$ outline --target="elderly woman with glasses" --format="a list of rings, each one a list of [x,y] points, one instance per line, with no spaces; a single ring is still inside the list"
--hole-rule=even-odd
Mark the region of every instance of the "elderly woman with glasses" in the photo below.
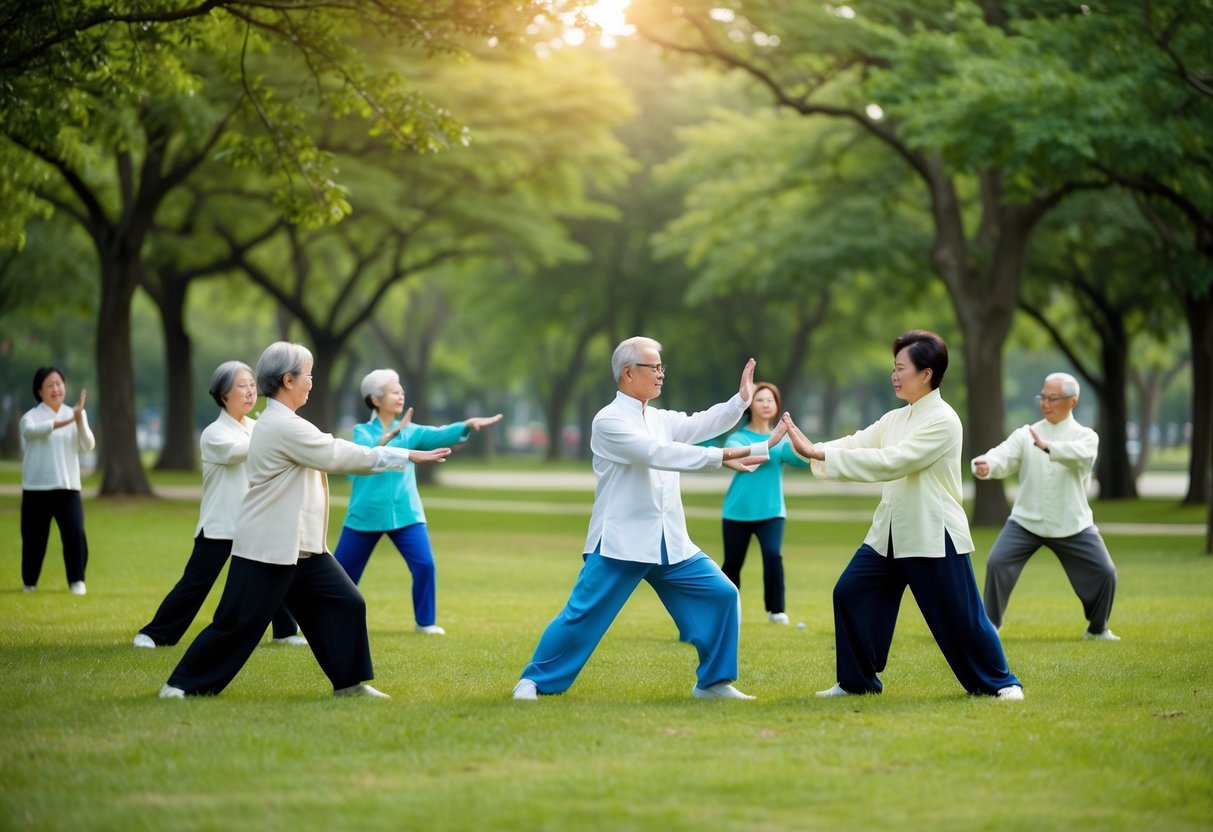
[[[1107,626],[1115,594],[1118,573],[1095,523],[1086,494],[1098,450],[1098,435],[1071,415],[1079,399],[1079,382],[1069,373],[1053,373],[1046,377],[1041,394],[1036,397],[1043,419],[1015,430],[1004,442],[972,460],[972,470],[979,479],[1000,479],[1018,473],[1020,489],[1009,519],[994,543],[987,562],[984,595],[985,609],[994,627],[1001,628],[1009,598],[1026,563],[1042,545],[1055,553],[1081,602],[1088,625],[1082,637],[1102,641],[1120,640]]]
[[[786,416],[789,436],[796,451],[811,462],[813,474],[846,481],[885,483],[868,535],[838,579],[833,593],[837,683],[816,695],[827,697],[883,692],[878,674],[885,669],[901,600],[908,586],[930,630],[959,682],[967,692],[1012,700],[1023,699],[1022,686],[1007,665],[1000,640],[983,609],[969,556],[974,548],[962,502],[961,481],[962,425],[956,413],[942,398],[939,389],[948,365],[947,347],[942,338],[931,332],[913,329],[893,341],[894,367],[891,378],[894,395],[907,403],[856,434],[824,443],[813,444]]]
[[[254,371],[258,392],[269,399],[250,441],[247,465],[249,484],[235,529],[228,578],[212,623],[196,637],[160,692],[161,698],[219,694],[234,678],[254,650],[277,608],[285,604],[296,618],[311,649],[338,696],[388,697],[365,682],[373,677],[364,598],[328,550],[326,541],[329,506],[328,472],[373,474],[413,463],[440,462],[451,452],[448,447],[425,452],[383,447],[367,448],[329,435],[295,414],[308,400],[312,386],[313,356],[303,345],[278,341],[265,349]]]

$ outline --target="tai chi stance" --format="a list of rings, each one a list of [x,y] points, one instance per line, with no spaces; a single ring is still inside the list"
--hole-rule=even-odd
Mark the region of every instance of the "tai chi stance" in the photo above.
[[[357,585],[377,542],[386,534],[402,556],[412,575],[412,596],[416,632],[441,636],[446,631],[436,624],[436,568],[425,516],[413,468],[409,466],[402,471],[389,471],[375,477],[354,477],[346,518],[333,556]],[[386,446],[424,451],[465,442],[473,430],[478,431],[501,420],[501,413],[490,417],[476,417],[438,427],[411,424],[412,409],[404,413],[405,396],[397,372],[380,368],[366,375],[361,384],[361,393],[372,412],[369,421],[354,426],[353,442],[370,447]]]
[[[76,595],[86,595],[85,573],[88,557],[88,544],[85,536],[79,454],[95,448],[95,438],[89,427],[85,406],[87,392],[82,389],[75,406],[66,406],[66,381],[64,373],[55,366],[37,369],[33,378],[33,396],[39,404],[22,416],[19,427],[24,449],[22,468],[22,497],[20,523],[22,542],[22,576],[25,593],[35,591],[44,561],[52,519],[58,525],[69,591]]]
[[[414,462],[442,461],[450,449],[425,452],[383,448],[365,448],[327,434],[295,414],[307,402],[312,386],[313,355],[302,345],[278,341],[265,349],[254,371],[258,392],[269,399],[250,441],[247,465],[249,483],[236,526],[227,581],[212,622],[194,640],[160,692],[160,697],[218,694],[230,683],[251,655],[276,610],[285,603],[297,620],[315,657],[338,695],[388,696],[363,682],[373,678],[364,598],[328,551],[326,540],[329,504],[327,472],[360,472],[368,474]]]
[[[1026,563],[1042,545],[1056,554],[1083,606],[1088,625],[1083,638],[1114,641],[1120,639],[1108,628],[1117,582],[1116,568],[1094,521],[1086,494],[1098,449],[1098,434],[1074,420],[1072,413],[1080,394],[1079,382],[1069,373],[1053,373],[1046,377],[1041,394],[1036,397],[1044,419],[1015,430],[1005,441],[972,461],[972,470],[979,479],[1002,478],[1018,473],[1020,490],[1009,518],[989,553],[983,597],[987,614],[996,628],[1001,628],[1009,598]]]
[[[134,646],[146,648],[177,644],[193,621],[230,556],[234,531],[242,500],[248,489],[247,460],[251,436],[256,423],[248,416],[256,403],[257,389],[251,368],[239,361],[226,361],[214,371],[208,392],[220,407],[220,414],[202,433],[200,439],[203,484],[200,514],[195,530],[194,546],[181,578],[162,601],[151,622],[144,626],[134,638]],[[272,618],[272,635],[275,642],[302,645],[308,643],[298,632],[297,622],[284,607],[279,607]]]
[[[740,590],[742,570],[751,538],[756,537],[760,547],[763,569],[764,605],[771,623],[785,625],[789,623],[785,605],[785,586],[782,553],[782,543],[787,512],[783,488],[783,464],[804,468],[809,464],[798,457],[786,437],[771,449],[769,460],[759,464],[753,472],[741,471],[734,474],[725,496],[722,511],[722,532],[724,551],[723,572]],[[742,447],[767,439],[779,422],[782,409],[780,393],[775,384],[758,381],[748,413],[748,422],[725,440],[725,447]]]
[[[814,445],[785,416],[794,448],[812,462],[813,473],[843,480],[885,483],[870,531],[833,588],[837,683],[817,696],[878,693],[884,689],[878,675],[886,665],[901,600],[908,585],[950,668],[967,692],[1022,700],[1022,686],[1007,665],[1000,640],[983,609],[969,556],[974,547],[962,503],[961,468],[962,425],[956,413],[942,398],[938,390],[948,366],[947,346],[937,334],[915,329],[898,337],[893,344],[893,391],[907,406],[886,413],[878,422],[848,437]]]
[[[694,697],[752,699],[730,684],[737,678],[740,613],[737,589],[710,558],[688,538],[678,473],[718,469],[726,459],[752,466],[769,457],[768,447],[778,442],[787,430],[781,425],[764,441],[737,448],[703,447],[695,444],[721,434],[736,424],[753,396],[754,359],[750,359],[742,373],[739,392],[728,401],[692,415],[654,408],[648,402],[660,395],[665,375],[658,341],[636,336],[619,344],[612,355],[612,369],[619,388],[614,400],[596,414],[592,424],[591,447],[597,484],[582,568],[565,607],[547,627],[513,691],[514,699],[535,700],[538,694],[560,694],[569,688],[628,598],[642,580],[649,582],[676,623],[681,640],[695,646],[699,660]]]

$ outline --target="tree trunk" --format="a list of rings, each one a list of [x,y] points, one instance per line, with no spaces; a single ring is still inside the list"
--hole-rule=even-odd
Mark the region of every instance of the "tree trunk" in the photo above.
[[[1185,302],[1192,350],[1193,402],[1191,452],[1189,466],[1189,489],[1183,503],[1187,505],[1203,505],[1213,500],[1213,490],[1209,478],[1213,470],[1213,286],[1200,298],[1189,296]]]
[[[1124,330],[1122,317],[1108,321],[1111,337],[1104,339],[1101,348],[1103,382],[1100,401],[1100,447],[1096,465],[1096,476],[1099,482],[1099,499],[1130,499],[1138,497],[1127,445],[1128,404],[1126,395],[1129,340]]]
[[[112,245],[104,233],[93,235],[99,257],[101,284],[96,343],[97,374],[100,405],[99,455],[102,474],[100,492],[101,496],[151,496],[153,492],[141,461],[136,432],[137,420],[134,386],[133,358],[131,336],[131,307],[137,280],[139,247],[128,234]]]
[[[192,357],[192,344],[184,323],[188,284],[167,274],[161,276],[158,302],[165,344],[166,392],[164,430],[164,443],[155,470],[195,471],[197,455],[195,449]]]
[[[314,358],[312,382],[313,386],[308,402],[305,406],[307,412],[301,414],[321,430],[330,433],[336,429],[334,385],[333,380],[336,375],[338,361],[343,345],[331,339],[314,337],[311,349]]]

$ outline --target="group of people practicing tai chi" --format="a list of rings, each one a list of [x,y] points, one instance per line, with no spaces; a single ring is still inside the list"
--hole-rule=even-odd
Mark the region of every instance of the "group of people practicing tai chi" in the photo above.
[[[1068,373],[1049,374],[1037,399],[1043,418],[971,461],[972,474],[981,479],[1018,475],[1021,490],[988,558],[983,603],[970,558],[974,547],[961,497],[961,421],[939,392],[949,363],[946,343],[933,332],[912,329],[893,341],[893,394],[906,403],[857,433],[827,442],[813,443],[782,408],[778,387],[754,380],[755,360],[747,361],[735,396],[692,415],[653,407],[667,375],[658,341],[629,337],[611,355],[617,394],[593,419],[591,441],[596,487],[580,572],[565,605],[543,632],[512,693],[520,701],[567,691],[641,580],[653,587],[679,632],[698,651],[694,698],[753,699],[737,688],[740,574],[749,540],[758,537],[764,563],[764,601],[770,622],[787,625],[780,549],[786,515],[780,466],[809,467],[817,477],[885,484],[870,529],[833,588],[837,680],[818,697],[879,693],[902,597],[908,586],[950,667],[967,693],[1022,700],[1024,687],[1008,666],[999,635],[1011,592],[1025,563],[1042,545],[1055,552],[1084,607],[1087,639],[1119,640],[1108,628],[1117,574],[1086,499],[1099,437],[1072,417],[1080,386]],[[360,385],[371,418],[355,427],[353,442],[334,437],[297,415],[312,389],[313,357],[303,345],[279,341],[265,349],[255,368],[230,360],[215,370],[209,390],[221,412],[202,434],[203,497],[192,552],[181,578],[133,641],[146,649],[176,644],[190,626],[226,563],[230,570],[212,622],[195,637],[159,693],[166,698],[219,693],[233,680],[270,627],[274,642],[309,646],[338,696],[388,697],[374,687],[365,602],[356,585],[379,538],[387,534],[412,572],[415,630],[428,636],[445,633],[436,622],[434,559],[412,465],[444,462],[454,446],[502,416],[476,417],[438,427],[414,425],[396,372],[376,369]],[[34,376],[36,407],[23,416],[22,568],[26,591],[35,590],[52,518],[59,524],[71,591],[83,595],[86,551],[77,454],[93,447],[82,394],[75,408],[66,406],[65,376],[53,367]],[[724,569],[688,537],[679,474],[723,467],[736,470],[723,509]],[[336,552],[327,549],[330,472],[357,475]],[[268,400],[259,420],[248,418],[259,394]]]

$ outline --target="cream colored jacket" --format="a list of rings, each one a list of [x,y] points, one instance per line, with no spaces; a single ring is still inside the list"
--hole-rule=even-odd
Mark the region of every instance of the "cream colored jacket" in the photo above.
[[[325,433],[275,400],[270,399],[250,438],[247,462],[249,488],[242,503],[233,541],[232,556],[270,564],[295,565],[301,552],[316,554],[329,552],[326,540],[329,509],[328,473],[371,473],[380,469],[381,449],[364,447]]]
[[[812,461],[813,474],[843,481],[886,482],[869,531],[864,542],[883,555],[887,555],[891,529],[895,557],[943,557],[945,553],[944,533],[949,534],[958,553],[970,553],[974,548],[962,500],[961,463],[963,429],[958,415],[942,398],[938,390],[933,390],[915,403],[886,413],[876,424],[849,436],[826,443],[825,461]]]

